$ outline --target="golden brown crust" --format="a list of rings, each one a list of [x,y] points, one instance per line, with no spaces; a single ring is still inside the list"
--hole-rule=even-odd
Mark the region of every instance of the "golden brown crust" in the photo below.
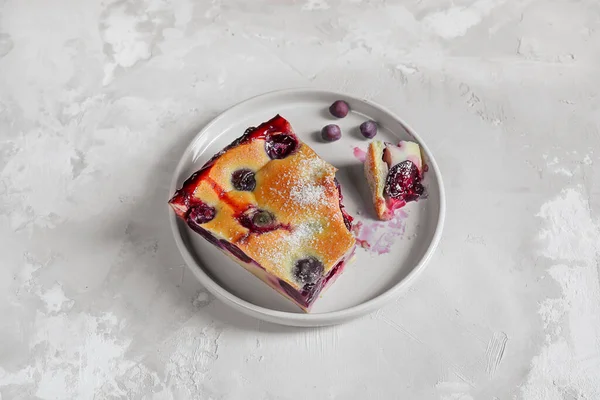
[[[339,193],[334,180],[336,168],[319,157],[310,147],[298,140],[297,150],[285,158],[271,160],[265,151],[265,137],[256,137],[237,146],[229,148],[214,160],[214,164],[194,181],[193,197],[215,208],[215,218],[201,226],[219,239],[224,239],[235,245],[264,268],[267,272],[299,289],[302,285],[293,279],[292,268],[297,260],[311,256],[318,258],[324,265],[324,276],[355,247],[355,239],[346,226],[340,207]],[[273,231],[261,233],[253,232],[240,224],[240,213],[249,209],[257,209],[269,211],[274,215],[279,228]],[[252,191],[236,191],[231,182],[231,175],[235,170],[246,168],[255,172],[256,188]],[[294,135],[291,129],[287,134]]]
[[[369,185],[371,192],[374,206],[377,217],[381,220],[389,220],[394,215],[389,209],[383,195],[385,181],[387,174],[387,165],[382,161],[384,144],[379,141],[374,141],[369,144],[364,165],[365,175]]]

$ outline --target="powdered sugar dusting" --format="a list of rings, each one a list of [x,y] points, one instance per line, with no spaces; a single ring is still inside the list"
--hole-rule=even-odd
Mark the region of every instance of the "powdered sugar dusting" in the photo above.
[[[287,236],[284,240],[287,244],[293,248],[302,246],[306,242],[310,240],[314,240],[315,236],[323,232],[323,228],[321,224],[317,222],[310,222],[299,224],[292,234]]]
[[[537,215],[546,221],[546,226],[540,230],[539,240],[545,245],[541,252],[543,256],[552,259],[575,261],[587,261],[595,259],[598,251],[598,227],[591,218],[591,214],[588,203],[583,196],[580,190],[568,189],[563,191],[560,197],[543,205]]]
[[[166,380],[177,398],[211,398],[204,385],[205,374],[209,371],[210,367],[218,358],[218,351],[221,329],[210,326],[200,328],[195,326],[186,326],[178,331],[165,345],[166,349],[171,349],[171,354],[165,366]]]
[[[281,205],[281,211],[287,213],[297,213],[301,209],[305,221],[291,228],[293,230],[288,234],[283,234],[268,245],[258,250],[258,260],[268,260],[268,262],[278,275],[282,277],[287,275],[292,262],[292,257],[304,257],[304,254],[296,254],[301,249],[313,249],[317,247],[317,237],[329,227],[328,219],[324,218],[322,206],[327,206],[332,200],[327,195],[333,191],[335,167],[325,161],[309,150],[304,149],[295,156],[293,169],[281,171],[278,179],[269,190],[272,197],[279,197]],[[340,212],[335,199],[336,212]]]
[[[298,185],[293,187],[290,194],[292,199],[297,203],[303,205],[315,205],[324,203],[325,197],[325,190],[323,186],[319,185],[309,184],[304,185]]]
[[[278,180],[269,189],[270,195],[273,199],[278,197],[285,200],[281,206],[283,212],[294,212],[299,207],[307,207],[315,210],[318,206],[327,204],[327,192],[326,184],[333,184],[329,175],[333,175],[334,171],[334,167],[319,157],[310,153],[300,153],[296,155],[295,165],[293,169],[280,171]]]
[[[297,249],[312,245],[315,243],[317,235],[321,234],[324,230],[323,224],[315,221],[303,223],[296,226],[289,235],[282,236],[270,246],[260,248],[258,252],[262,259],[266,259],[271,260],[281,277],[283,276],[289,267],[287,260],[290,255]]]
[[[523,399],[542,400],[561,400],[567,398],[595,399],[600,397],[600,364],[595,361],[600,351],[600,284],[598,280],[598,261],[600,257],[600,224],[592,219],[589,203],[582,193],[583,187],[565,189],[561,195],[543,205],[538,216],[544,219],[545,225],[539,236],[539,240],[544,246],[540,252],[542,256],[558,262],[549,269],[549,275],[556,280],[562,290],[563,297],[543,300],[538,311],[542,317],[546,334],[545,346],[538,356],[533,359],[532,366],[526,383],[521,390]]]
[[[304,155],[299,157],[298,164],[299,175],[297,177],[297,181],[301,184],[317,180],[321,178],[331,170],[332,166],[321,158],[317,156],[308,158]]]
[[[305,206],[315,206],[326,203],[326,192],[323,179],[331,169],[333,167],[321,158],[317,156],[312,158],[300,157],[298,164],[299,175],[290,182],[292,186],[290,191],[291,199],[300,205]]]

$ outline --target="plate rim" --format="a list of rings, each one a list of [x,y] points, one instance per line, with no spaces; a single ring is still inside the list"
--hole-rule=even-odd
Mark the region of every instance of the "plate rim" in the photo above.
[[[321,313],[298,313],[276,310],[254,304],[237,296],[226,289],[209,276],[193,257],[184,242],[179,231],[177,218],[170,206],[166,203],[172,232],[178,249],[189,269],[205,288],[220,300],[245,314],[261,320],[283,325],[296,326],[319,326],[332,325],[363,316],[378,309],[398,296],[409,287],[418,276],[422,274],[439,244],[445,222],[446,206],[446,197],[441,172],[433,155],[421,137],[414,129],[395,113],[383,106],[368,99],[361,98],[341,92],[310,88],[290,88],[271,91],[250,97],[237,103],[223,111],[205,125],[190,142],[183,152],[173,174],[169,188],[168,201],[177,188],[177,183],[186,163],[186,155],[191,154],[196,144],[205,133],[215,124],[246,103],[273,96],[303,94],[332,95],[365,103],[386,113],[401,123],[408,133],[417,140],[429,159],[428,168],[436,175],[439,193],[439,212],[434,234],[424,254],[406,276],[387,290],[373,298],[362,303],[340,310]]]

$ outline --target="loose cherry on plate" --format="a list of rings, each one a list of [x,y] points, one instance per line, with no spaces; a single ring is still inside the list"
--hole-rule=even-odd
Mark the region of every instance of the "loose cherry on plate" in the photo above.
[[[372,120],[369,120],[362,123],[359,128],[362,135],[366,138],[370,139],[375,137],[377,133],[377,126],[376,122]]]
[[[332,115],[338,118],[344,118],[348,113],[350,109],[348,103],[342,100],[336,100],[329,108],[329,110]]]
[[[323,140],[327,142],[331,142],[339,140],[341,138],[342,134],[341,130],[339,126],[335,124],[329,124],[325,126],[324,126],[321,131],[321,136]]]

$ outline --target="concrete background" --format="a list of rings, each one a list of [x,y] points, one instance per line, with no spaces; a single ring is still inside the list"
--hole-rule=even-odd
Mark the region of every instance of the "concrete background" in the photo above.
[[[600,3],[590,0],[364,1],[159,1],[36,1],[6,0],[0,2],[0,368],[0,399],[453,399],[600,399],[600,131]],[[174,244],[164,210],[170,178],[183,149],[200,128],[225,108],[248,97],[271,90],[300,86],[331,89],[372,99],[403,116],[426,139],[444,174],[448,199],[447,222],[442,242],[426,272],[404,296],[371,316],[340,326],[310,330],[279,327],[239,315],[208,295],[187,270]]]

